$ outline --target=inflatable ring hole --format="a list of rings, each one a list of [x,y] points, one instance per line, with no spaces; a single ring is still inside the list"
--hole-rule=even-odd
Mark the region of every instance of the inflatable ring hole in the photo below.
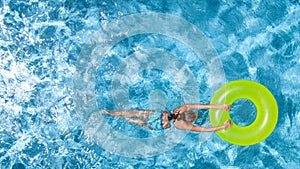
[[[256,118],[257,112],[255,104],[251,101],[247,99],[238,99],[232,104],[230,112],[230,116],[232,120],[236,125],[241,126],[248,126],[253,123]]]

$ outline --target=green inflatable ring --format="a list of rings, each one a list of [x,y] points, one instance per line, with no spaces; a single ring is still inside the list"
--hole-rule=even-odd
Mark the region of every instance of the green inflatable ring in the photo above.
[[[223,86],[216,92],[211,101],[211,104],[231,104],[235,101],[239,99],[247,99],[251,101],[255,104],[257,112],[256,117],[253,123],[248,126],[238,126],[233,122],[232,127],[227,129],[216,132],[216,134],[224,140],[230,143],[238,145],[245,146],[252,145],[260,142],[267,138],[272,132],[277,124],[278,116],[278,107],[275,99],[271,92],[265,87],[259,83],[247,80],[238,80],[229,83]],[[210,113],[210,119],[212,126],[219,126],[223,125],[226,120],[230,119],[230,112],[225,112],[221,110],[211,109],[209,115]]]

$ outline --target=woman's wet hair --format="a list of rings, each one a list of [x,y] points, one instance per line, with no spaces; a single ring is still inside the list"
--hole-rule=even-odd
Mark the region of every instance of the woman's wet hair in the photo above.
[[[198,114],[196,112],[190,111],[187,111],[183,112],[179,114],[178,115],[176,119],[179,120],[181,120],[192,123],[193,122],[195,122],[198,118]]]

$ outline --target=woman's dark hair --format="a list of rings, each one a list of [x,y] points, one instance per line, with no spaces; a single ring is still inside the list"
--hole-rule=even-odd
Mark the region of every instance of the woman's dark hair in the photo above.
[[[198,118],[198,114],[192,111],[186,111],[181,113],[174,115],[176,114],[172,114],[169,118],[169,120],[175,119],[180,120],[181,120],[192,123],[193,122],[195,122]]]

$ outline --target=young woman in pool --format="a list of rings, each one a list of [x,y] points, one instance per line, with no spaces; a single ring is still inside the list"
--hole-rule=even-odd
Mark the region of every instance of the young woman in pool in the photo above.
[[[126,121],[136,124],[140,126],[145,126],[152,130],[160,130],[170,128],[170,122],[173,121],[174,125],[177,129],[184,130],[190,130],[196,132],[213,132],[229,128],[233,125],[230,120],[226,121],[223,126],[208,128],[193,125],[192,123],[198,119],[198,114],[190,110],[193,109],[220,109],[226,111],[230,111],[230,105],[224,104],[225,105],[209,104],[186,104],[175,109],[174,110],[172,115],[167,111],[160,112],[156,112],[153,110],[101,110],[101,114],[107,114],[118,117],[130,118]]]

